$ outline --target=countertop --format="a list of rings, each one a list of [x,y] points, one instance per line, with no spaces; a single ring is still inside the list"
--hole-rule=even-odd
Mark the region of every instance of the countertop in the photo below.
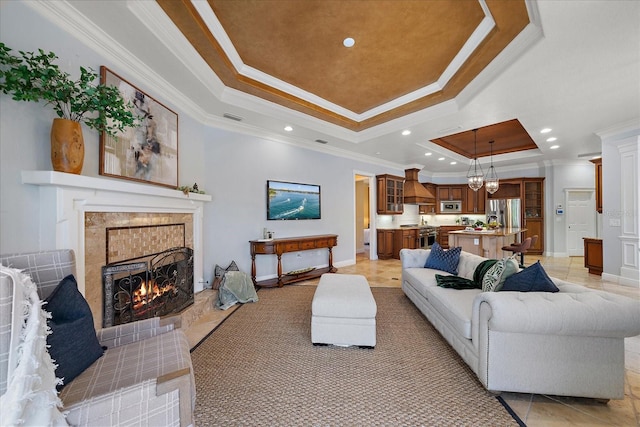
[[[494,230],[486,230],[480,231],[472,230],[468,230],[450,231],[449,234],[475,235],[498,236],[503,237],[501,236],[506,236],[519,234],[528,230],[525,228],[512,228],[508,229],[502,228]]]
[[[387,227],[377,227],[377,230],[410,230],[417,229],[417,230],[425,228],[437,228],[440,226],[428,225],[425,225],[421,226],[413,226],[409,227],[405,226]]]

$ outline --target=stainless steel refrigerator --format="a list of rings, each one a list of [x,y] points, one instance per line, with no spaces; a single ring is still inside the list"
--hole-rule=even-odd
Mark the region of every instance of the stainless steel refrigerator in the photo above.
[[[512,198],[510,199],[492,199],[488,200],[486,211],[487,223],[497,220],[505,228],[521,228],[521,199]]]

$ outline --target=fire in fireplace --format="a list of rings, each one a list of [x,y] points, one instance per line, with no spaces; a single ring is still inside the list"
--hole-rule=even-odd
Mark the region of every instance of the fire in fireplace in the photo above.
[[[102,267],[104,308],[103,315],[103,327],[113,326],[153,317],[166,315],[180,312],[194,302],[193,277],[193,251],[189,248],[181,247],[167,250],[160,253],[114,263]]]

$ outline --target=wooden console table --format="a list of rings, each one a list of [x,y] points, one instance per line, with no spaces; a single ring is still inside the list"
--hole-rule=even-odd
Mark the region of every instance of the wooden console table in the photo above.
[[[286,284],[318,277],[327,272],[332,273],[338,270],[332,266],[332,247],[337,246],[337,235],[328,234],[326,235],[321,235],[281,238],[266,241],[262,240],[255,240],[249,241],[252,261],[251,275],[254,285],[262,287],[281,287]],[[321,248],[328,248],[328,267],[316,269],[298,274],[290,275],[283,275],[281,258],[283,253],[316,249]],[[275,255],[277,256],[277,278],[269,279],[260,281],[256,281],[256,268],[255,259],[256,255]]]

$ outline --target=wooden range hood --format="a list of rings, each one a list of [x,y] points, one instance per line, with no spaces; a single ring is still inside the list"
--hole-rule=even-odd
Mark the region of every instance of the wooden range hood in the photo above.
[[[436,199],[435,195],[430,192],[423,184],[418,181],[418,176],[420,169],[414,168],[405,170],[404,195],[404,204],[429,205],[435,205]]]

